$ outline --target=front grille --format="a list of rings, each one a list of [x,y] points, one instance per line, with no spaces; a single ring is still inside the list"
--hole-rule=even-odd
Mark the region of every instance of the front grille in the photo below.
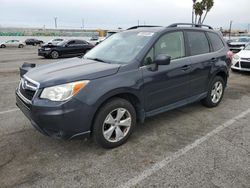
[[[32,100],[33,97],[36,91],[28,90],[30,89],[24,89],[21,85],[20,90],[20,92],[26,99],[31,100]]]
[[[250,69],[250,62],[242,61],[241,62],[241,68],[245,68]]]
[[[26,99],[30,101],[32,100],[37,90],[38,86],[37,84],[32,82],[28,79],[24,78],[22,78],[19,85],[19,91],[22,96]]]

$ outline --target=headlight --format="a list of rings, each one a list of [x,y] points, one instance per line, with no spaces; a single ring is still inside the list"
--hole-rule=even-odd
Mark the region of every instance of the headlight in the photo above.
[[[64,101],[69,99],[76,94],[82,89],[89,83],[89,80],[85,80],[83,81],[79,81],[65,84],[61,85],[54,86],[52,87],[44,88],[40,97],[40,98],[44,99],[48,99],[52,101]]]
[[[48,51],[52,49],[50,48],[44,48],[44,50]]]
[[[237,61],[240,59],[240,56],[236,54],[236,55],[233,56],[233,59]]]

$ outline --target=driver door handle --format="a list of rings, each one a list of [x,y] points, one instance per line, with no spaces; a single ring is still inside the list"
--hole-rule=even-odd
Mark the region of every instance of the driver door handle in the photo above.
[[[189,65],[185,65],[182,67],[180,68],[184,71],[188,71],[187,70],[191,69],[191,66]]]

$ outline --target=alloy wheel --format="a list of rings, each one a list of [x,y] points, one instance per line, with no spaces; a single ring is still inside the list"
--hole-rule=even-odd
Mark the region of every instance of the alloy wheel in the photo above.
[[[223,92],[223,85],[220,81],[216,81],[214,85],[211,92],[211,99],[214,104],[218,103],[220,100],[222,96]]]
[[[123,139],[128,134],[131,127],[132,120],[131,115],[128,110],[127,110],[124,108],[117,108],[109,113],[105,119],[103,125],[103,129],[102,131],[105,139],[109,142],[117,142]]]

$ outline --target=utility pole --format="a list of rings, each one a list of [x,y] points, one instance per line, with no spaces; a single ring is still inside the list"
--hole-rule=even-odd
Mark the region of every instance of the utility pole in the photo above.
[[[140,21],[138,19],[138,27],[140,25]]]
[[[250,24],[248,24],[248,33],[250,33]]]
[[[231,19],[230,23],[229,32],[229,39],[231,39],[231,36],[232,24],[233,21]]]
[[[57,30],[57,17],[54,17],[55,27]]]
[[[84,19],[82,19],[82,29],[84,29],[84,23],[85,25],[84,20]]]

